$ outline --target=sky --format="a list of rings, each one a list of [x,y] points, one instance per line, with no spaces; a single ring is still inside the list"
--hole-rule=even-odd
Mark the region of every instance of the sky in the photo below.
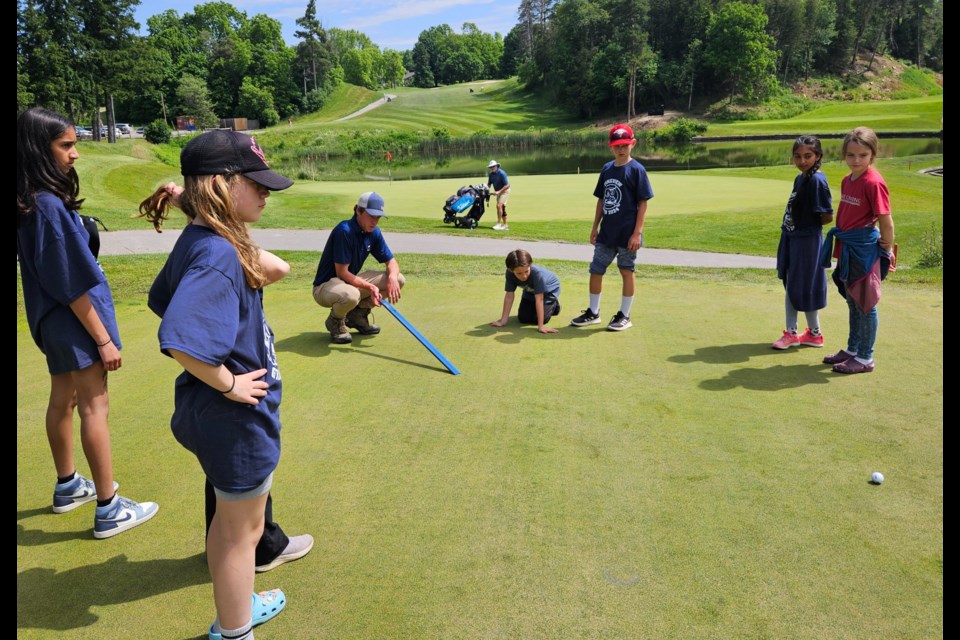
[[[455,33],[461,33],[464,21],[474,23],[481,31],[492,34],[498,31],[504,38],[517,22],[518,0],[316,0],[316,13],[324,28],[333,27],[365,33],[381,50],[390,49],[401,51],[413,48],[421,32],[433,26],[448,24]],[[264,14],[281,22],[284,41],[289,46],[294,46],[298,40],[293,34],[298,28],[295,21],[304,14],[308,0],[234,0],[230,3],[251,17],[257,14]],[[142,0],[134,14],[144,36],[147,32],[146,25],[147,18],[172,8],[180,15],[193,12],[194,7],[205,2],[194,0]]]

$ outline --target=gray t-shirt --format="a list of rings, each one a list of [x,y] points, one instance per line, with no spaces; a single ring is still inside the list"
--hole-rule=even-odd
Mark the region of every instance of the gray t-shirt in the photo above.
[[[546,268],[531,264],[531,272],[526,281],[520,281],[509,268],[505,272],[505,292],[514,292],[518,287],[522,289],[522,297],[532,300],[536,294],[544,294],[544,304],[551,304],[558,298],[560,291],[560,280],[555,274]]]

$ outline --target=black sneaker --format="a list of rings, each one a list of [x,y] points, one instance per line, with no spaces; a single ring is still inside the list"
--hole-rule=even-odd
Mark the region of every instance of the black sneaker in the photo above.
[[[629,328],[633,325],[629,317],[625,316],[622,311],[618,311],[606,328],[612,331],[621,331]]]
[[[570,324],[573,326],[585,326],[599,323],[600,319],[599,314],[595,313],[590,309],[588,308],[579,316],[572,319]]]

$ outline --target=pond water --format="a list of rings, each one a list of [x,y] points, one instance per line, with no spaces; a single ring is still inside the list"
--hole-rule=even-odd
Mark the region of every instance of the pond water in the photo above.
[[[314,168],[315,179],[340,180],[368,179],[377,180],[455,178],[475,179],[486,176],[488,162],[495,158],[509,175],[521,175],[595,173],[612,158],[608,147],[555,146],[546,148],[503,150],[481,154],[462,151],[413,156],[394,154],[390,165],[384,160],[330,160]],[[650,171],[664,171],[732,167],[791,165],[792,142],[788,140],[702,143],[653,147],[638,143],[633,155]],[[882,141],[879,156],[887,158],[913,155],[942,153],[944,143],[938,138],[892,138]],[[842,140],[825,138],[822,142],[826,161],[839,159]]]

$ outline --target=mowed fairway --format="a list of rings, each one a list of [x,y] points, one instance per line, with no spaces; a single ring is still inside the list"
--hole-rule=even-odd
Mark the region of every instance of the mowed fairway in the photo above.
[[[733,638],[810,639],[938,638],[943,636],[943,289],[889,284],[884,291],[874,374],[845,377],[831,372],[819,359],[844,343],[847,309],[833,289],[822,317],[828,348],[775,352],[768,347],[782,329],[783,290],[775,277],[702,270],[641,269],[631,331],[565,327],[586,303],[586,265],[540,260],[562,277],[560,334],[542,337],[531,327],[490,328],[502,305],[502,258],[399,256],[408,281],[398,309],[463,372],[453,377],[386,312],[375,313],[383,332],[345,346],[330,345],[309,290],[318,253],[294,253],[292,275],[264,293],[284,381],[284,450],[275,479],[275,517],[289,533],[312,532],[317,544],[306,558],[257,577],[257,589],[282,587],[290,600],[285,612],[256,631],[261,639],[695,639]],[[104,542],[92,539],[92,505],[59,516],[49,512],[54,471],[42,428],[49,381],[20,310],[17,336],[18,638],[97,639],[112,637],[201,638],[214,613],[203,549],[203,476],[194,458],[175,442],[168,427],[177,365],[157,351],[155,318],[145,305],[146,290],[163,257],[105,258],[107,274],[124,282],[117,297],[125,366],[111,377],[111,419],[116,474],[123,494],[161,504],[154,521]],[[608,282],[600,315],[609,320],[617,298],[615,280]],[[395,193],[390,214],[402,217],[408,205]],[[867,483],[875,469],[887,476],[881,487]],[[80,471],[89,468],[77,448]]]

